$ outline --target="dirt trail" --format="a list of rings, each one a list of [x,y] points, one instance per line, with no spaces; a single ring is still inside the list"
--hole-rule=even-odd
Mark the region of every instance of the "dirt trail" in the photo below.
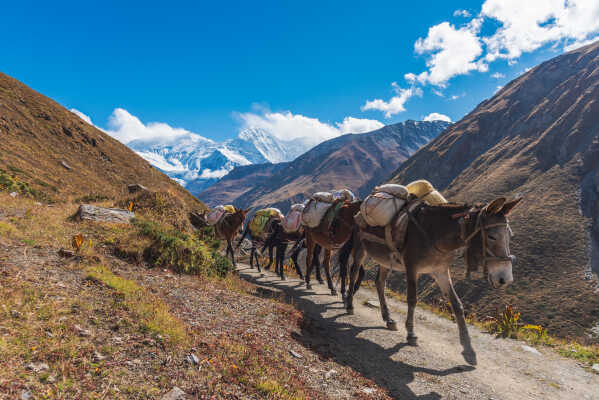
[[[470,327],[473,346],[477,353],[478,363],[476,367],[469,366],[462,358],[456,324],[419,307],[416,313],[416,333],[419,337],[419,347],[407,346],[403,325],[408,306],[393,299],[388,300],[392,313],[400,323],[400,329],[397,333],[385,329],[378,309],[362,305],[368,300],[377,299],[376,292],[362,288],[354,298],[355,312],[353,316],[346,315],[340,296],[332,297],[325,285],[313,284],[314,290],[308,291],[299,279],[289,278],[284,282],[270,272],[259,273],[245,265],[238,265],[239,275],[258,285],[283,292],[310,318],[310,325],[317,335],[310,335],[310,339],[296,338],[305,346],[352,368],[388,390],[395,397],[401,399],[584,399],[599,399],[599,375],[586,371],[573,360],[566,359],[547,349],[540,349],[538,354],[525,350],[521,341],[501,340]],[[322,341],[314,342],[313,336],[322,337]]]

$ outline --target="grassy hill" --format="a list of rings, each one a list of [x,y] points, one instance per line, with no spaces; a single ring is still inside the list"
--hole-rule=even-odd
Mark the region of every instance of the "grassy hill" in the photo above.
[[[88,196],[92,198],[116,198],[127,193],[126,185],[139,183],[155,191],[170,191],[178,197],[191,209],[202,209],[204,205],[182,187],[170,179],[121,143],[86,122],[54,101],[42,95],[7,75],[0,73],[0,186],[7,190],[26,192],[40,200],[51,201],[61,201]]]

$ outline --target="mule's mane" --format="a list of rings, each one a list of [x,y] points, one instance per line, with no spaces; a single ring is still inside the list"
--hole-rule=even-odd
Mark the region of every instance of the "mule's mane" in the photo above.
[[[471,209],[472,207],[471,205],[462,203],[443,203],[445,204],[434,205],[430,205],[426,204],[422,209],[422,211],[429,212],[437,214],[447,214],[452,215],[458,213],[465,212]]]

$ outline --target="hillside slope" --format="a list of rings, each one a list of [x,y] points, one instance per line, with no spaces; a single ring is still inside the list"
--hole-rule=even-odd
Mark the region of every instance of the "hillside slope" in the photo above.
[[[556,334],[585,336],[591,327],[599,323],[599,303],[596,274],[599,269],[599,259],[590,257],[599,233],[599,142],[599,41],[543,63],[508,84],[492,98],[487,100],[400,166],[392,178],[393,182],[407,182],[421,178],[428,179],[451,199],[458,201],[483,201],[498,196],[523,195],[524,199],[511,218],[515,237],[512,242],[512,251],[520,258],[514,267],[515,285],[504,293],[492,291],[484,281],[469,283],[459,282],[458,291],[478,314],[489,315],[500,304],[511,303],[521,310],[524,317],[547,326]],[[429,298],[436,296],[438,292],[429,288],[424,291]]]
[[[118,141],[84,121],[54,101],[42,95],[7,75],[0,73],[0,174],[6,179],[16,179],[27,184],[39,197],[50,201],[92,195],[115,198],[124,193],[128,184],[139,183],[153,190],[170,191],[177,194],[191,208],[202,208],[202,204],[183,188]]]
[[[230,203],[243,207],[253,207],[274,206],[286,211],[291,204],[302,201],[314,192],[329,190],[346,186],[362,198],[377,184],[387,177],[390,171],[446,128],[450,124],[442,121],[427,122],[407,121],[362,134],[348,134],[322,143],[291,162],[272,165],[266,164],[242,167],[238,167],[210,188],[200,193],[198,197],[210,205]]]

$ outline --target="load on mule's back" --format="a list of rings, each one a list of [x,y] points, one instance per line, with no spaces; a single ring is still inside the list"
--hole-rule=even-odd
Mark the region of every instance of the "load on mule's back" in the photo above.
[[[353,240],[343,247],[342,253],[352,253],[354,259],[346,304],[347,313],[353,313],[353,298],[357,273],[367,255],[379,265],[376,283],[381,309],[381,314],[389,329],[397,330],[397,323],[391,318],[385,297],[385,282],[391,270],[406,271],[408,312],[406,322],[408,344],[417,345],[417,338],[414,332],[414,314],[417,301],[417,287],[419,274],[430,274],[436,281],[445,297],[450,301],[458,327],[464,357],[470,364],[476,364],[476,354],[472,348],[465,320],[463,306],[454,289],[450,273],[450,267],[458,249],[464,248],[469,270],[482,265],[492,286],[501,288],[513,283],[512,267],[515,257],[510,252],[509,245],[511,234],[507,217],[513,208],[520,202],[520,198],[510,201],[502,197],[496,199],[484,206],[449,203],[426,181],[417,181],[405,187],[398,185],[385,185],[376,189],[364,202],[361,211],[355,216],[356,226],[353,233]],[[379,196],[380,191],[391,196]]]
[[[218,205],[208,212],[206,217],[206,221],[208,225],[213,226],[217,224],[226,214],[233,214],[238,210],[232,205]]]
[[[332,192],[317,192],[308,200],[302,212],[301,220],[302,224],[310,228],[315,228],[319,226],[326,213],[335,204],[355,201],[355,196],[350,190],[346,189],[336,190]]]

